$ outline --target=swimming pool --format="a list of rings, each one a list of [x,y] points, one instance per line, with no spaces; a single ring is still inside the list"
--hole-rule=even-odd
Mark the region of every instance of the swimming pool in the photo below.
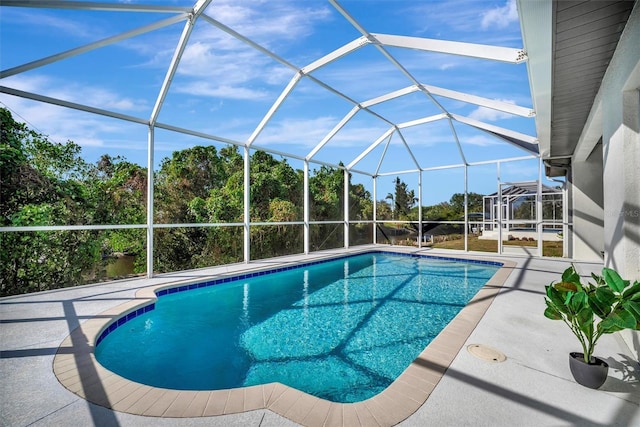
[[[134,381],[158,387],[187,390],[225,389],[274,382],[279,382],[325,399],[337,402],[355,402],[367,399],[383,390],[400,374],[499,268],[500,263],[482,262],[455,262],[451,260],[374,252],[366,254],[292,267],[275,273],[261,272],[212,282],[196,283],[159,291],[156,304],[140,308],[108,326],[98,337],[95,353],[98,361],[110,370]]]

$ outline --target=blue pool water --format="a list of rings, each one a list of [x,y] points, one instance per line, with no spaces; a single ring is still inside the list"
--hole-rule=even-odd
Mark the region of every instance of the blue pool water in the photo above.
[[[213,390],[279,382],[327,400],[344,403],[365,400],[384,390],[455,316],[498,269],[497,265],[461,262],[372,252],[281,272],[160,296],[152,309],[141,309],[136,316],[119,320],[120,326],[101,336],[95,352],[98,361],[110,370],[134,381],[158,387],[188,390]]]

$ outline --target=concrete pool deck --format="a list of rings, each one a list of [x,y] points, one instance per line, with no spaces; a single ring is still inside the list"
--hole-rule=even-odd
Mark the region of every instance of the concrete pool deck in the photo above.
[[[290,426],[295,425],[456,425],[568,425],[619,426],[640,425],[640,368],[637,361],[637,348],[631,351],[617,335],[603,337],[595,351],[610,364],[609,377],[600,390],[591,390],[574,383],[568,368],[568,352],[579,350],[577,341],[563,324],[544,319],[544,285],[556,280],[571,261],[409,248],[379,245],[280,258],[160,276],[152,279],[127,280],[0,299],[1,330],[0,335],[0,421],[6,426],[53,425],[143,426],[148,425]],[[151,390],[122,383],[116,390],[108,385],[122,381],[93,363],[77,363],[79,354],[91,355],[91,346],[100,328],[122,310],[121,304],[138,305],[146,299],[145,293],[152,287],[251,269],[263,269],[282,264],[359,251],[364,249],[395,250],[438,255],[480,258],[513,263],[514,269],[510,271],[502,288],[486,287],[495,295],[477,295],[476,303],[466,306],[478,320],[467,318],[471,313],[460,316],[457,326],[452,323],[454,342],[437,338],[403,376],[373,403],[344,405],[329,403],[275,383],[242,391],[242,401],[238,391],[183,393],[163,391],[160,395]],[[494,348],[507,357],[499,364],[476,357],[466,348],[473,344]],[[576,263],[577,270],[583,275],[600,271],[601,264]],[[150,412],[146,415],[134,415],[130,409],[137,405]],[[424,379],[425,372],[445,372],[441,378]],[[225,415],[191,417],[190,411],[201,415],[230,413]],[[83,393],[98,404],[80,397]]]

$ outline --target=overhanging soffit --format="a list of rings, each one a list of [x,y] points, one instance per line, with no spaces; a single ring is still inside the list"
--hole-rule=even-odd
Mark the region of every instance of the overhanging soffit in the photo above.
[[[590,115],[594,118],[600,109],[596,97],[606,71],[631,12],[637,1],[587,1],[517,0],[521,23],[524,47],[529,59],[527,65],[529,73],[531,93],[536,114],[536,126],[542,159],[547,159],[554,173],[568,166],[568,159],[573,157]],[[589,131],[588,146],[579,148],[582,153],[590,152],[600,138],[601,129],[597,132]],[[559,164],[554,169],[554,162]]]

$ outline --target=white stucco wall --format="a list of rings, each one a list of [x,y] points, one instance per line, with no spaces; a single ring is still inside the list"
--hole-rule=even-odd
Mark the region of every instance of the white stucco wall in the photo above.
[[[636,3],[605,75],[597,98],[602,99],[603,177],[604,233],[605,265],[617,270],[623,278],[631,280],[640,280],[640,6]],[[625,330],[619,333],[629,347],[631,354],[636,360],[640,360],[640,331]]]
[[[604,220],[603,197],[603,160],[602,145],[598,144],[586,161],[572,161],[571,194],[572,205],[571,216],[573,224],[572,258],[583,261],[602,261],[601,253],[604,249]]]
[[[640,7],[636,4],[603,80],[600,90],[602,102],[603,126],[604,241],[605,251],[605,265],[618,270],[623,277],[629,279],[640,279],[640,92]]]

